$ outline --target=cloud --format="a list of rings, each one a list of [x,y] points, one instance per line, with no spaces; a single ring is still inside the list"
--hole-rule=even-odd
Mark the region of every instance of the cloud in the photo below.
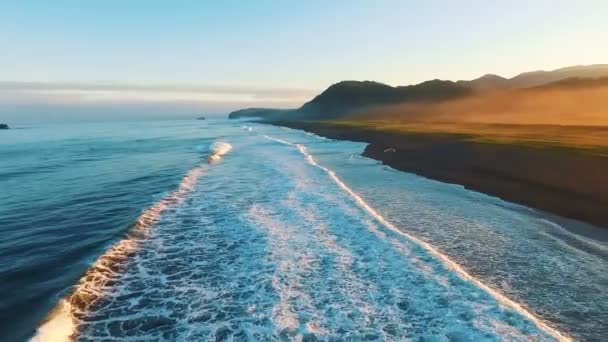
[[[172,104],[197,104],[203,106],[210,105],[215,107],[220,103],[224,106],[239,108],[245,106],[263,106],[296,107],[311,99],[317,92],[316,90],[292,88],[270,88],[235,86],[168,85],[145,85],[112,83],[38,82],[0,81],[0,104],[20,105],[41,104],[60,104],[65,105],[96,104],[134,104],[138,103],[147,104],[161,103]]]

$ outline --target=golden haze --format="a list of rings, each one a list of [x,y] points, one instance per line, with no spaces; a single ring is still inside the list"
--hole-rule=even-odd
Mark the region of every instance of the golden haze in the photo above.
[[[469,140],[485,142],[581,148],[585,149],[608,148],[608,85],[603,87],[568,89],[553,88],[545,89],[541,88],[497,91],[482,93],[462,99],[432,104],[404,104],[379,108],[370,112],[360,114],[353,118],[337,122],[344,125],[357,126],[389,131],[420,133],[445,133],[466,135]]]

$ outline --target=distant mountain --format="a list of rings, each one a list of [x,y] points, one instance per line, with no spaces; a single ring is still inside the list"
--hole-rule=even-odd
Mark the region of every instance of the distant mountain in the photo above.
[[[231,112],[228,118],[257,117],[268,119],[314,120],[334,119],[370,110],[375,107],[405,103],[435,103],[465,97],[480,92],[495,90],[519,88],[533,88],[541,86],[562,87],[576,87],[601,85],[603,81],[594,81],[598,78],[608,77],[608,63],[595,65],[567,67],[550,71],[538,71],[522,73],[510,79],[492,74],[487,74],[474,80],[453,82],[436,79],[413,85],[393,87],[388,85],[372,81],[344,81],[334,84],[298,109],[286,110],[263,108],[250,108]]]
[[[465,96],[470,93],[470,89],[451,81],[433,80],[414,85],[395,87],[373,81],[345,81],[334,84],[312,100],[304,105],[296,111],[295,116],[310,119],[328,119],[340,117],[352,113],[366,110],[373,107],[408,102],[435,102]]]
[[[458,81],[459,84],[466,85],[476,90],[487,90],[513,88],[527,88],[536,87],[570,78],[595,78],[608,77],[608,64],[597,64],[595,65],[566,67],[550,71],[535,71],[522,73],[510,79],[505,78],[497,75],[488,74],[476,79],[469,81]]]
[[[437,127],[447,123],[456,124],[499,124],[522,125],[601,126],[608,127],[608,117],[606,110],[608,106],[608,77],[591,79],[587,78],[570,78],[532,88],[510,88],[498,91],[480,91],[469,97],[436,103],[415,104],[403,103],[396,105],[379,107],[347,118],[350,121],[380,120],[397,124],[431,124]],[[598,137],[588,136],[589,142]]]
[[[608,87],[608,77],[592,78],[586,78],[574,77],[560,80],[552,83],[540,85],[540,86],[529,88],[532,89],[548,89],[552,88],[569,89],[591,88],[604,87]]]
[[[500,89],[509,87],[509,79],[503,77],[498,75],[492,74],[488,74],[470,81],[458,81],[459,84],[468,86],[476,90]]]
[[[434,102],[461,97],[469,95],[471,91],[469,87],[451,81],[433,80],[414,85],[395,87],[372,81],[344,81],[334,84],[298,109],[294,110],[281,110],[261,108],[252,108],[236,111],[229,114],[229,118],[258,117],[269,119],[282,119],[288,115],[289,119],[307,120],[318,119],[333,119],[357,112],[367,110],[378,106],[409,102]]]
[[[522,73],[510,79],[509,82],[510,87],[519,88],[526,88],[538,86],[558,81],[569,78],[593,78],[608,77],[608,64],[597,64],[599,65],[577,66],[562,68],[551,71],[537,71]]]

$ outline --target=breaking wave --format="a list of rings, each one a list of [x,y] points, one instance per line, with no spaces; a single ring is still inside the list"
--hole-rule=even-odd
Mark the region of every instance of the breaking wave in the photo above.
[[[399,229],[387,220],[373,208],[359,195],[341,180],[334,171],[317,163],[313,156],[308,152],[305,146],[266,135],[263,135],[266,139],[296,148],[305,158],[308,163],[324,171],[335,184],[349,195],[356,204],[380,224],[390,230],[406,238],[425,249],[428,253],[432,255],[442,262],[447,268],[464,280],[469,282],[487,293],[502,305],[510,308],[518,313],[532,322],[540,329],[554,338],[560,341],[571,341],[572,338],[551,326],[549,323],[536,316],[521,304],[510,299],[498,291],[485,284],[470,274],[459,265],[434,247],[426,242],[414,236]]]
[[[152,206],[143,211],[126,237],[115,244],[94,263],[80,280],[70,295],[62,299],[51,313],[46,321],[38,329],[31,341],[69,341],[78,332],[79,326],[86,315],[100,303],[112,289],[114,284],[119,280],[128,262],[141,248],[143,243],[148,239],[155,225],[166,211],[179,206],[195,188],[200,177],[204,174],[206,166],[200,165],[189,171],[180,183],[178,188]],[[209,158],[215,161],[220,159],[232,149],[231,144],[224,142],[217,142],[212,144],[210,148],[211,154]]]
[[[250,339],[353,338],[375,336],[379,339],[433,335],[465,340],[498,335],[510,340],[553,340],[568,341],[573,339],[527,307],[481,281],[473,270],[466,270],[437,248],[410,232],[401,230],[372,207],[331,169],[318,163],[306,146],[266,135],[246,134],[247,143],[267,139],[280,144],[264,142],[262,149],[242,149],[229,166],[245,165],[255,171],[240,173],[228,182],[216,181],[223,170],[203,164],[194,168],[185,176],[177,189],[143,212],[126,238],[115,244],[93,264],[70,294],[60,302],[33,339],[37,341],[104,338],[167,339],[238,339],[247,335]],[[220,141],[199,149],[212,165],[232,150],[230,143]],[[193,193],[202,174],[201,187],[206,191]]]
[[[232,147],[232,145],[226,142],[216,142],[211,145],[210,150],[211,150],[211,154],[209,158],[210,160],[215,161],[220,159],[226,154],[231,151]]]

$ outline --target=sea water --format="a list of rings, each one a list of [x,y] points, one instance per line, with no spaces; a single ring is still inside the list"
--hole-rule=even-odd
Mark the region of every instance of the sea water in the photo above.
[[[222,120],[190,121],[167,121],[41,125],[1,132],[0,138],[0,294],[0,336],[5,340],[102,340],[106,339],[163,340],[266,340],[270,339],[429,340],[600,340],[608,334],[608,245],[604,242],[577,235],[535,211],[448,184],[397,171],[360,156],[365,144],[331,140],[295,130],[245,122]]]

